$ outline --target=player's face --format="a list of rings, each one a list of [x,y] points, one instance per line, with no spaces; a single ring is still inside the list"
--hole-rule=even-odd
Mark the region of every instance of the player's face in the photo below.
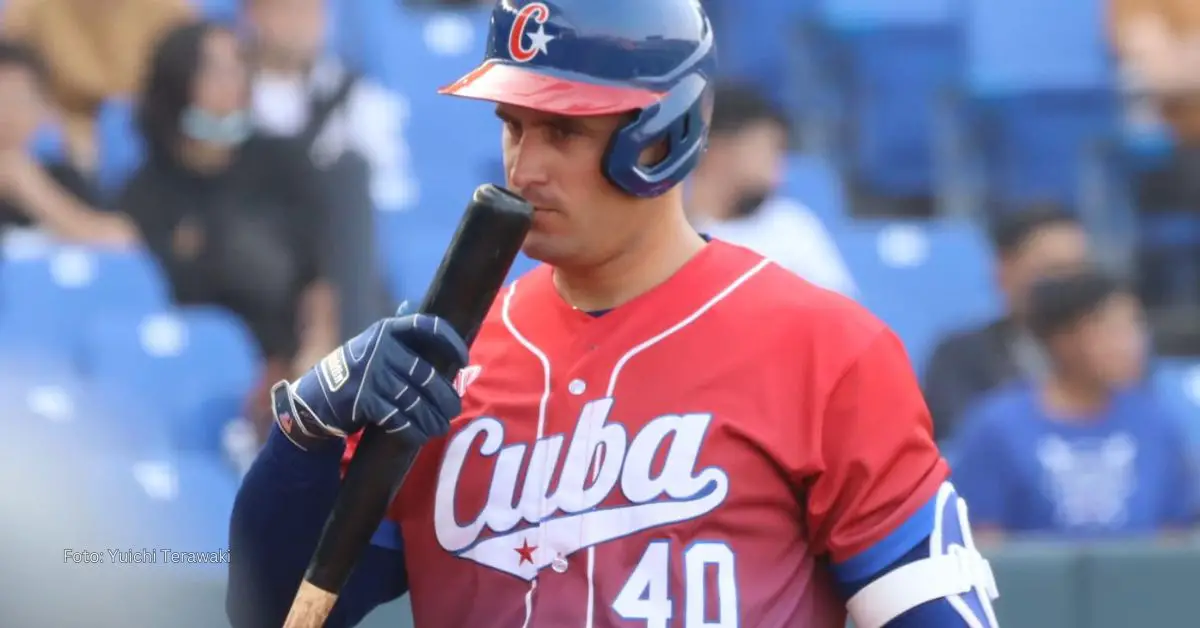
[[[239,42],[232,33],[222,30],[214,30],[208,34],[203,44],[201,65],[193,86],[193,103],[196,107],[214,115],[223,116],[245,109],[248,99],[248,75]]]
[[[35,133],[43,115],[45,102],[41,88],[34,72],[20,65],[10,64],[0,67],[0,149],[24,149]]]
[[[1122,387],[1136,382],[1142,377],[1147,349],[1147,334],[1141,307],[1133,295],[1120,293],[1110,298],[1103,306],[1083,321],[1077,339],[1086,368],[1097,382],[1110,387]]]
[[[1072,224],[1054,224],[1040,228],[1003,264],[1001,281],[1012,311],[1019,316],[1024,313],[1030,287],[1040,279],[1081,269],[1088,263],[1089,249],[1087,238],[1083,230]]]
[[[306,63],[316,56],[324,44],[324,35],[326,23],[324,0],[253,0],[249,6],[248,17],[255,30],[258,42],[266,54],[280,56],[284,62],[297,64]]]
[[[627,116],[564,117],[507,105],[498,105],[496,112],[503,123],[503,153],[507,185],[532,203],[535,209],[532,229],[524,245],[524,253],[534,259],[561,267],[585,267],[601,263],[615,256],[639,231],[647,216],[643,202],[623,195],[604,178],[600,165],[612,134],[627,121]]]

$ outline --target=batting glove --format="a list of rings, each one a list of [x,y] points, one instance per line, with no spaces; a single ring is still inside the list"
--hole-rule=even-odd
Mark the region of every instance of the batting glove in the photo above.
[[[451,420],[461,412],[461,401],[450,381],[419,355],[439,358],[452,366],[452,374],[462,368],[468,360],[468,350],[464,341],[448,323],[434,316],[418,314],[382,319],[325,357],[307,373],[294,382],[280,381],[271,391],[276,420],[282,432],[301,449],[309,450],[358,431],[367,424],[376,424],[418,448],[428,440],[446,434]]]

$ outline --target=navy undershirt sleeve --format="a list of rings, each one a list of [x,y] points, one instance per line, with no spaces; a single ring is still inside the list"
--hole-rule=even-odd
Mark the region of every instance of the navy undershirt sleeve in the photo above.
[[[230,562],[225,611],[233,628],[277,628],[283,623],[336,497],[340,480],[339,464],[345,445],[333,442],[326,450],[305,452],[295,446],[274,426],[267,442],[245,477],[235,500],[230,527]],[[353,627],[378,606],[401,596],[408,589],[403,553],[398,542],[387,548],[372,544],[367,548],[342,591],[326,626],[332,628]]]

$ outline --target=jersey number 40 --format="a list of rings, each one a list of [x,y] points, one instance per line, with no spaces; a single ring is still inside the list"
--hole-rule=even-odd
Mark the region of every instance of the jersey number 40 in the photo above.
[[[684,621],[682,625],[686,628],[735,628],[738,624],[738,595],[735,577],[735,556],[730,547],[723,542],[695,542],[683,550],[684,580]],[[673,615],[672,596],[680,593],[670,590],[671,543],[667,541],[654,541],[649,543],[642,557],[612,604],[613,610],[625,619],[646,621],[646,628],[667,628]],[[707,613],[709,595],[716,595],[718,612],[715,618]],[[716,591],[707,590],[709,568],[715,568]]]

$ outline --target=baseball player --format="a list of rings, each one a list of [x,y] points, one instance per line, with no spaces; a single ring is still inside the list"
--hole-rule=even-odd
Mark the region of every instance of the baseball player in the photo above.
[[[859,628],[994,628],[992,571],[971,541],[966,512],[931,436],[930,420],[902,344],[885,325],[851,301],[813,286],[748,250],[699,235],[684,217],[682,183],[704,151],[715,57],[711,25],[696,0],[501,0],[494,10],[485,61],[442,93],[492,102],[502,123],[507,184],[537,207],[525,254],[544,263],[501,290],[469,354],[460,336],[442,320],[416,314],[379,321],[294,382],[280,382],[272,392],[280,420],[241,488],[233,515],[228,613],[235,627],[280,625],[337,493],[341,466],[353,455],[355,435],[367,422],[382,425],[421,450],[378,533],[343,590],[329,626],[352,626],[374,608],[407,592],[419,628],[844,627],[848,614]],[[417,355],[448,351],[464,366],[450,383]]]

